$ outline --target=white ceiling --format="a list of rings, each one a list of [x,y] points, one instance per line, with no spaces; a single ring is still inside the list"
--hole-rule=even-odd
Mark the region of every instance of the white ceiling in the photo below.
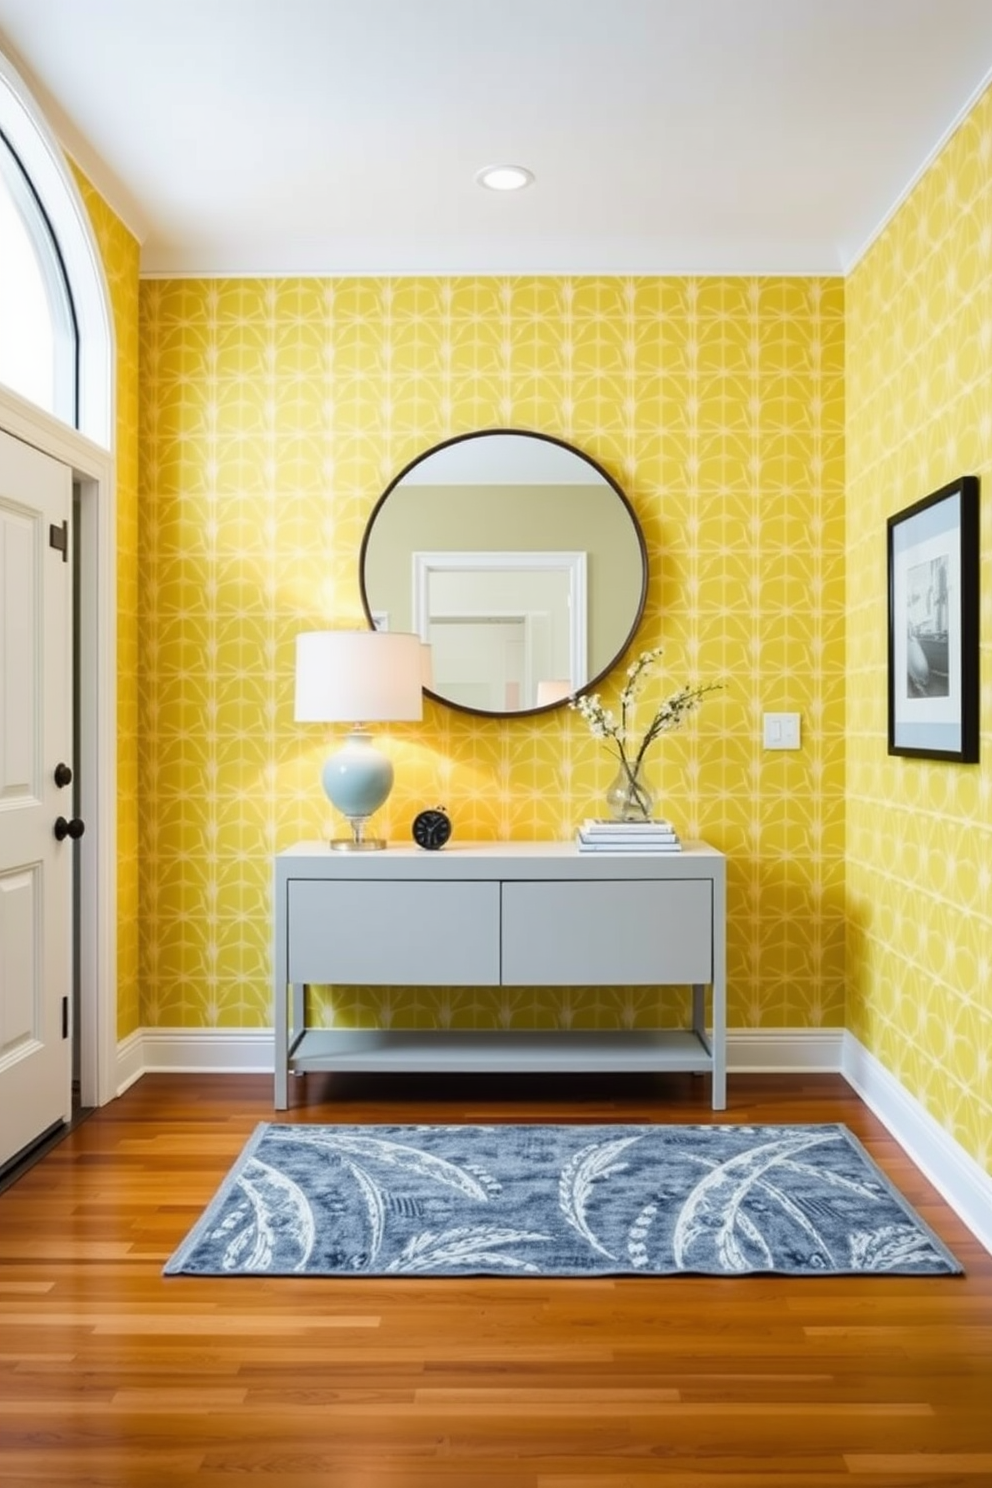
[[[35,92],[58,136],[141,240],[144,273],[678,272],[835,273],[849,269],[992,73],[992,0],[0,0],[0,43]],[[484,192],[473,179],[481,165],[523,163],[537,175],[535,185],[513,196]]]

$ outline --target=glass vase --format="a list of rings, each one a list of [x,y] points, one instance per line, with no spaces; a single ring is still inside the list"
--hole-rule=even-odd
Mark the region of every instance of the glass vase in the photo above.
[[[622,764],[606,795],[607,814],[612,820],[622,822],[644,822],[652,819],[656,797],[656,792],[647,780],[643,763],[636,767],[632,764]]]

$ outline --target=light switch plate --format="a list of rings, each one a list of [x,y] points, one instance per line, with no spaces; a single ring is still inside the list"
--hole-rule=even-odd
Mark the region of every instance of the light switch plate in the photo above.
[[[763,718],[763,741],[765,749],[778,750],[798,750],[800,746],[800,713],[764,713]]]

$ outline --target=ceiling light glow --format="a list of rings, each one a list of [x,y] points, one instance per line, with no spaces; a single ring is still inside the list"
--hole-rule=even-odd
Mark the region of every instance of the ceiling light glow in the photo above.
[[[487,189],[506,192],[519,190],[531,184],[534,180],[534,174],[525,167],[505,164],[489,166],[478,171],[475,178],[478,183]]]

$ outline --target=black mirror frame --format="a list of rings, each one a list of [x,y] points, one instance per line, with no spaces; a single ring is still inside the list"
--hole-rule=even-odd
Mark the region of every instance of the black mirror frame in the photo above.
[[[563,439],[541,432],[524,428],[502,426],[471,431],[439,442],[409,461],[390,482],[377,501],[365,526],[359,552],[359,577],[361,601],[369,626],[373,628],[372,609],[366,587],[366,553],[376,519],[385,502],[415,467],[442,450],[477,438],[505,435],[531,438],[556,446],[581,459],[593,469],[612,490],[627,512],[636,536],[641,559],[642,583],[636,611],[628,633],[608,664],[579,688],[578,692],[589,692],[614,668],[628,650],[641,624],[647,599],[649,572],[647,549],[642,527],[629,499],[613,476],[594,458]],[[433,700],[458,712],[483,718],[516,719],[544,714],[568,706],[567,698],[532,708],[506,711],[473,708],[453,701],[425,687],[424,694]]]

